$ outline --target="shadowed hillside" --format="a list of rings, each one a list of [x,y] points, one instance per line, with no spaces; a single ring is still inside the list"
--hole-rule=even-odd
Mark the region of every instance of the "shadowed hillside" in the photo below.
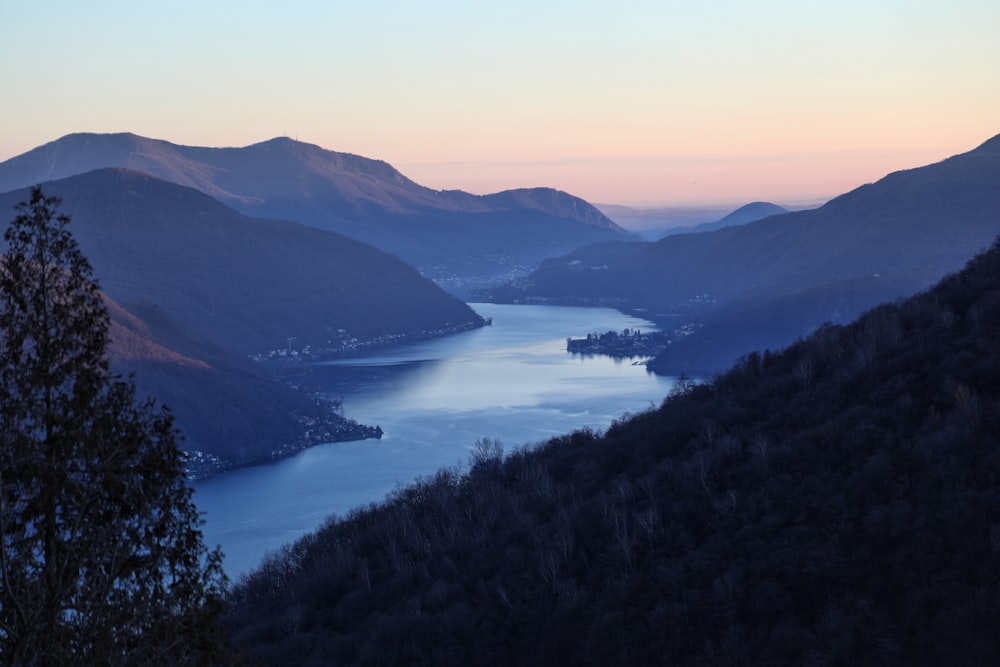
[[[958,274],[899,305],[882,305],[848,326],[829,325],[780,353],[750,354],[725,373],[699,386],[683,380],[660,408],[616,422],[604,436],[582,431],[503,457],[495,443],[480,442],[467,475],[449,469],[394,493],[384,502],[328,521],[327,526],[271,557],[236,587],[230,625],[237,640],[270,665],[369,664],[891,665],[996,664],[1000,659],[1000,585],[1000,346],[1000,241]]]
[[[127,170],[106,169],[46,184],[44,190],[63,199],[63,207],[74,219],[74,234],[93,265],[106,293],[125,307],[156,305],[175,324],[224,348],[245,355],[288,346],[291,337],[297,350],[309,345],[316,349],[334,346],[349,338],[368,340],[384,337],[420,336],[448,328],[460,329],[479,325],[482,321],[463,303],[445,293],[395,257],[339,235],[294,223],[248,218],[197,191]],[[22,190],[0,196],[0,208],[9,210],[25,196]]]

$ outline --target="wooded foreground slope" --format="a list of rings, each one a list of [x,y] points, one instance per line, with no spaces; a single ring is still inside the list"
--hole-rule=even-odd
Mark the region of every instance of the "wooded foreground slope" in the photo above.
[[[270,664],[666,664],[671,665],[1000,664],[1000,382],[1000,240],[959,273],[899,305],[882,305],[848,326],[828,326],[779,353],[751,354],[705,385],[683,382],[660,408],[619,421],[603,435],[581,431],[505,457],[483,446],[467,475],[447,470],[393,494],[384,502],[339,518],[269,559],[236,587],[230,623],[235,638]]]

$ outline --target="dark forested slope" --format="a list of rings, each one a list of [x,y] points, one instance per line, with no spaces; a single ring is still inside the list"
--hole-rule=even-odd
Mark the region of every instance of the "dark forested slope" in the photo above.
[[[780,353],[750,354],[725,373],[702,385],[682,382],[660,408],[618,422],[605,435],[583,432],[556,438],[538,449],[500,457],[494,447],[480,446],[468,475],[448,471],[396,492],[386,502],[329,521],[325,527],[271,558],[236,587],[230,624],[236,638],[269,664],[380,664],[919,665],[1000,663],[1000,396],[1000,246],[999,242],[957,274],[901,304],[879,306],[851,325],[829,325]]]

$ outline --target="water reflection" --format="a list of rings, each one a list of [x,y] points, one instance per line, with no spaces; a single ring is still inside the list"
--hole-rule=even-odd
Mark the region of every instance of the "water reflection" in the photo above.
[[[404,393],[414,386],[423,384],[441,361],[432,359],[394,361],[384,364],[378,364],[375,358],[366,358],[362,360],[352,360],[344,362],[317,364],[302,374],[301,381],[311,387],[316,387],[332,398],[343,398],[349,395],[355,397],[377,393],[388,395]]]

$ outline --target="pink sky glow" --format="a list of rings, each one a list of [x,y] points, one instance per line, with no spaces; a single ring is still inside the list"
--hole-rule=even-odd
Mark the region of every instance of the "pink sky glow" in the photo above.
[[[483,193],[518,187],[557,187],[597,203],[635,205],[738,204],[760,199],[788,205],[819,202],[900,169],[918,167],[973,148],[1000,132],[1000,4],[994,0],[735,1],[595,0],[479,4],[452,0],[423,3],[383,0],[361,3],[332,3],[315,0],[143,3],[0,0],[0,161],[73,132],[129,132],[186,145],[242,146],[285,135],[327,148],[387,161],[423,186]]]

